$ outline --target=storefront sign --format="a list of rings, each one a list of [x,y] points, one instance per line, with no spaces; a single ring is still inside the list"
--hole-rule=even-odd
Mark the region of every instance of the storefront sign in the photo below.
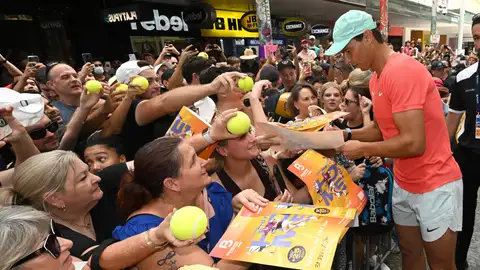
[[[235,45],[238,46],[245,46],[245,39],[235,39]]]
[[[206,13],[201,13],[202,9],[207,10],[203,5],[195,5],[187,7],[182,7],[170,5],[159,5],[144,3],[108,9],[103,11],[103,18],[111,32],[119,35],[136,36],[167,36],[190,37],[200,37],[200,27],[191,26],[191,24],[197,25],[203,23],[204,20],[208,20]]]
[[[242,25],[242,18],[245,13],[232,11],[217,10],[216,14],[217,18],[215,23],[213,25],[213,29],[202,29],[201,32],[202,36],[207,37],[228,37],[247,38],[249,37],[254,38],[258,37],[258,32],[251,32],[246,30]],[[245,18],[246,23],[250,18],[250,23],[253,17],[249,16]],[[252,25],[253,28],[253,22]]]
[[[245,13],[241,18],[240,20],[242,28],[247,31],[250,32],[257,32],[258,30],[258,26],[257,15],[255,11],[252,11]]]
[[[180,12],[180,16],[169,16],[161,15],[157,9],[153,9],[153,20],[140,22],[141,27],[145,30],[150,31],[168,31],[172,30],[176,32],[188,32],[188,27],[186,23],[183,18],[183,12]],[[137,30],[138,28],[137,22],[131,22],[131,30]]]
[[[6,14],[2,14],[4,15],[0,15],[0,20],[6,20],[13,21],[11,20],[18,21],[32,21],[33,19],[30,15],[26,15],[20,14],[16,15]]]
[[[313,25],[311,28],[311,34],[315,36],[321,37],[329,35],[331,31],[329,26],[317,24],[318,25]]]
[[[294,18],[290,18],[284,21],[282,25],[282,29],[284,34],[288,36],[299,36],[305,33],[307,28],[307,24],[305,19],[296,17]]]
[[[103,15],[105,23],[116,23],[123,22],[136,21],[141,19],[143,18],[140,18],[139,6],[137,5],[128,5],[130,6],[125,6],[107,9],[103,11]]]
[[[200,4],[194,4],[189,6],[184,12],[184,20],[189,26],[199,28],[197,29],[204,28],[209,28],[216,20],[216,10],[209,4],[202,3]]]
[[[125,21],[133,21],[138,20],[137,14],[136,11],[131,11],[129,12],[124,12],[111,14],[107,14],[105,17],[105,21],[108,23],[122,22]]]
[[[247,42],[248,46],[259,46],[260,44],[260,40],[258,39],[249,39]],[[284,45],[284,40],[280,39],[272,39],[272,44],[277,45]]]

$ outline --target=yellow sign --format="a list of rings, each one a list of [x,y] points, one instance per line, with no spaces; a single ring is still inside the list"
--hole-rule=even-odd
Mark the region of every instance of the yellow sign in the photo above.
[[[202,29],[201,33],[203,37],[222,37],[245,38],[258,38],[258,32],[250,32],[244,29],[242,25],[242,18],[245,13],[243,12],[239,12],[220,10],[216,10],[217,17],[217,21],[213,24],[213,29]],[[250,16],[244,19],[245,22],[254,16]],[[248,28],[249,30],[254,27],[253,26]],[[253,22],[256,24],[258,22]]]

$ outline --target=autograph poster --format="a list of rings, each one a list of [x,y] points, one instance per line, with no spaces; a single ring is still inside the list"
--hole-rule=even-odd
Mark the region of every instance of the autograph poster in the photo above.
[[[312,132],[321,130],[331,122],[342,117],[350,113],[345,112],[337,111],[323,115],[306,118],[306,119],[302,121],[298,121],[290,122],[286,124],[278,124],[279,126],[284,127],[290,130],[303,131],[308,131]]]
[[[196,113],[190,109],[184,106],[180,111],[173,122],[169,129],[164,136],[179,136],[184,139],[192,136],[196,134],[200,134],[206,129],[210,127],[210,124],[206,122]],[[212,144],[201,152],[198,156],[205,160],[209,158],[215,149],[216,144]]]
[[[256,212],[252,212],[245,208],[241,210],[210,254],[210,256],[238,261],[243,261],[296,269],[309,269],[330,270],[338,242],[346,226],[351,223],[356,213],[355,209],[332,207],[318,207],[311,205],[288,204],[284,203],[272,202],[266,208],[261,208]]]
[[[361,213],[366,204],[366,197],[364,192],[359,186],[355,184],[346,170],[341,166],[336,164],[333,160],[329,159],[315,151],[308,150],[290,165],[288,169],[303,181],[307,185],[310,194],[313,199],[313,204],[317,206],[338,207],[355,208],[359,214]]]

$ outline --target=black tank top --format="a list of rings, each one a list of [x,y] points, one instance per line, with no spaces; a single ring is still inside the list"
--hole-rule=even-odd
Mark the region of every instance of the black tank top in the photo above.
[[[260,156],[255,159],[250,160],[250,161],[261,180],[263,184],[265,189],[265,193],[263,197],[271,201],[273,201],[278,195],[280,193],[277,188],[273,181],[273,177],[270,177],[270,172],[267,163]],[[225,171],[223,168],[222,170],[218,171],[217,174],[219,178],[226,190],[230,192],[234,196],[242,191],[238,185],[234,181]]]

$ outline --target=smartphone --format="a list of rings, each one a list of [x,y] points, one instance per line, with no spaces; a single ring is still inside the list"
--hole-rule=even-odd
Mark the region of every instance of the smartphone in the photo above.
[[[89,63],[93,64],[93,60],[92,55],[91,53],[82,53],[82,57],[83,61],[84,64]]]
[[[29,64],[30,67],[35,66],[36,63],[40,62],[39,57],[36,55],[29,55],[31,56],[27,56],[27,60]]]
[[[12,133],[12,129],[11,129],[6,120],[0,117],[0,140],[2,140],[6,137],[10,135]]]
[[[129,61],[136,61],[137,59],[135,55],[136,54],[129,54]]]
[[[309,74],[311,74],[312,70],[311,69],[311,63],[309,62],[305,62],[303,63],[304,73]]]

